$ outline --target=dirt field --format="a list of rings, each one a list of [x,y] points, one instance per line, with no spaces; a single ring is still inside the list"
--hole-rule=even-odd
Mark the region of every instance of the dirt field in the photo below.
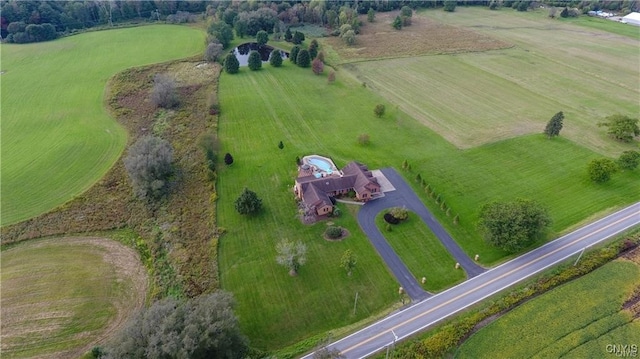
[[[135,251],[117,242],[101,238],[74,237],[29,241],[2,252],[1,275],[1,349],[3,358],[69,358],[78,357],[96,345],[100,344],[123,326],[132,313],[143,307],[148,287],[147,273]]]
[[[431,54],[444,54],[483,51],[511,47],[509,43],[460,27],[440,23],[425,17],[414,15],[412,19],[412,24],[399,30],[392,28],[391,23],[400,12],[389,12],[385,13],[377,13],[375,22],[371,23],[367,22],[366,17],[361,17],[363,24],[361,32],[356,38],[356,45],[350,47],[345,45],[341,39],[337,37],[328,38],[327,42],[336,50],[343,61],[383,58],[402,57]]]

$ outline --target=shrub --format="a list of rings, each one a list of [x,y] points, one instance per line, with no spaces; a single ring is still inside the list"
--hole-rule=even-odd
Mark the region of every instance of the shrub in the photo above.
[[[332,83],[335,82],[336,77],[335,72],[333,70],[329,72],[327,79],[328,83]]]
[[[392,224],[397,224],[401,221],[395,217],[390,213],[385,213],[384,215],[384,219],[387,223]]]
[[[404,220],[408,219],[408,210],[404,207],[393,207],[389,212],[392,216],[400,221],[404,221]]]
[[[379,104],[374,108],[374,112],[375,116],[379,118],[383,116],[385,112],[385,107],[383,104]]]
[[[165,140],[152,136],[145,136],[136,141],[130,148],[124,160],[124,164],[132,184],[135,194],[142,198],[153,199],[160,198],[168,192],[168,180],[172,173],[173,150],[170,144]]]
[[[361,145],[365,146],[370,144],[370,136],[367,134],[360,134],[358,137],[358,143]]]
[[[443,10],[449,12],[454,12],[456,7],[457,1],[455,0],[445,0],[443,4],[444,5]]]
[[[175,81],[167,75],[161,74],[157,74],[154,78],[154,84],[151,95],[151,99],[154,104],[159,107],[167,108],[171,108],[177,106],[179,102],[177,90],[177,85]]]
[[[618,168],[616,163],[612,160],[607,158],[603,158],[599,159],[595,159],[590,162],[588,166],[588,172],[590,179],[594,182],[599,183],[603,183],[609,181],[612,174],[616,172]]]
[[[624,151],[620,156],[617,161],[619,167],[624,170],[632,170],[636,168],[640,163],[640,152],[629,150],[631,151]]]
[[[340,238],[342,235],[342,231],[343,231],[341,227],[333,226],[329,226],[325,231],[325,236],[326,234],[327,238],[334,239]]]
[[[224,157],[224,161],[226,165],[230,165],[235,161],[230,153],[226,153]]]
[[[312,62],[312,70],[315,75],[319,75],[322,73],[324,69],[324,65],[323,61],[318,58],[315,58]]]

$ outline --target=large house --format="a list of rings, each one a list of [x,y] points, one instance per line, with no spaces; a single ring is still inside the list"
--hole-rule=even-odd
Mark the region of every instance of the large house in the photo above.
[[[318,215],[325,215],[333,212],[333,205],[331,198],[342,194],[346,194],[353,190],[357,200],[366,202],[371,199],[376,195],[380,193],[380,185],[372,174],[365,165],[355,162],[350,162],[340,171],[334,171],[329,173],[323,172],[318,172],[311,166],[304,164],[300,166],[294,189],[296,196]]]

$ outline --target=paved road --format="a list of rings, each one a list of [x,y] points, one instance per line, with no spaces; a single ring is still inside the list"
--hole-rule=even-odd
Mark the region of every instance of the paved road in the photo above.
[[[590,224],[547,244],[466,281],[459,285],[429,298],[379,321],[374,324],[331,344],[328,348],[337,348],[349,359],[366,357],[383,350],[388,346],[436,323],[474,304],[572,256],[577,259],[580,252],[587,248],[640,224],[640,202],[626,208]],[[310,354],[303,358],[311,358]]]
[[[380,170],[394,187],[394,191],[386,192],[384,197],[366,203],[360,210],[358,214],[358,222],[376,249],[407,294],[414,301],[420,301],[431,295],[424,291],[421,286],[393,250],[375,224],[375,216],[385,209],[397,206],[404,206],[418,215],[442,243],[455,259],[465,270],[469,278],[474,277],[485,271],[485,269],[476,264],[472,259],[468,257],[419,199],[413,190],[393,168],[387,168]]]

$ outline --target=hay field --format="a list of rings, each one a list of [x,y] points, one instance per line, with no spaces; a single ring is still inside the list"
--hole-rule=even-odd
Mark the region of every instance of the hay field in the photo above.
[[[512,48],[481,52],[392,59],[348,64],[346,68],[377,92],[419,121],[437,132],[458,148],[464,149],[499,140],[542,131],[546,122],[559,110],[565,113],[565,126],[561,135],[602,154],[615,155],[632,147],[611,141],[596,124],[606,116],[618,112],[634,116],[640,113],[640,60],[637,40],[627,37],[545,18],[539,13],[522,15],[510,10],[492,11],[484,9],[462,7],[450,15],[441,11],[424,11],[415,16],[461,27],[513,45]]]
[[[114,241],[101,238],[57,238],[29,241],[4,250],[2,254],[0,284],[2,290],[1,309],[2,316],[1,333],[2,358],[63,358],[78,357],[93,346],[102,342],[121,327],[132,314],[143,306],[148,284],[146,271],[135,251]]]
[[[194,55],[202,51],[204,32],[193,28],[165,25],[141,27],[93,32],[43,43],[19,45],[2,43],[2,129],[1,188],[2,226],[38,215],[64,203],[87,189],[102,177],[120,155],[127,141],[127,133],[108,114],[102,101],[107,81],[113,74],[126,68]]]

